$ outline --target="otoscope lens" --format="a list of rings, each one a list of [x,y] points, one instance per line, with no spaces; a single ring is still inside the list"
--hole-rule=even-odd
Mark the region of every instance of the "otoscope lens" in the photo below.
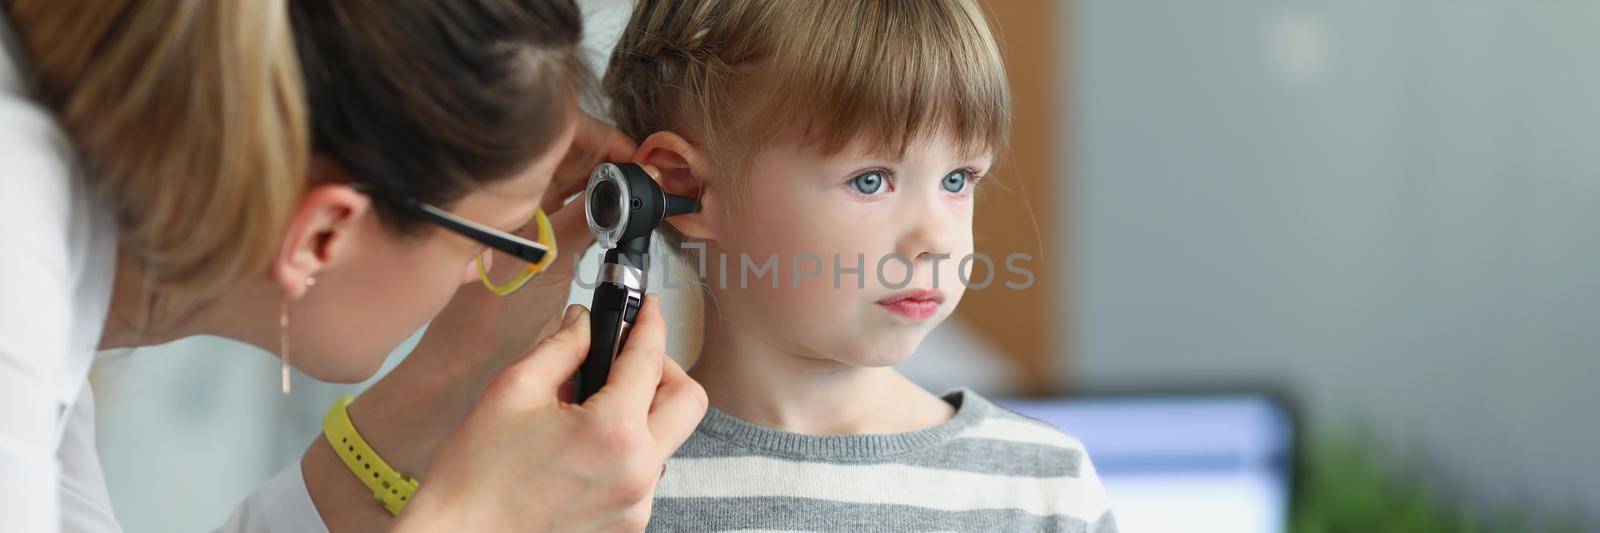
[[[608,180],[597,184],[592,191],[589,201],[594,222],[602,229],[609,230],[616,227],[621,215],[620,208],[620,200],[621,190],[614,181]]]

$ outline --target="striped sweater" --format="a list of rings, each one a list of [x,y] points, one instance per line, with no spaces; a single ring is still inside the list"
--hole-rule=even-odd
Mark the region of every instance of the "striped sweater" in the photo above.
[[[812,436],[767,429],[711,408],[693,435],[670,460],[657,489],[649,531],[1057,531],[1099,533],[1117,531],[1104,491],[1082,443],[1049,425],[996,406],[968,389],[957,389],[942,397],[956,407],[956,416],[943,424],[918,431],[885,435]]]

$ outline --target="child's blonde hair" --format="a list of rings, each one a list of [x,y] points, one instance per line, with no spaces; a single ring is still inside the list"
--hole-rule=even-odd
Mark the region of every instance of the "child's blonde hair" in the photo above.
[[[610,61],[603,83],[618,127],[638,141],[660,130],[679,132],[699,144],[731,175],[742,174],[753,152],[785,135],[798,135],[801,141],[831,155],[857,139],[889,154],[901,155],[917,137],[944,128],[964,152],[1002,151],[1008,140],[1010,96],[1003,65],[994,39],[975,0],[640,0]]]
[[[719,167],[715,176],[699,176],[723,188],[725,211],[745,204],[746,180],[731,178],[747,174],[752,159],[763,147],[788,135],[829,155],[856,141],[898,157],[922,135],[947,132],[965,156],[992,150],[997,156],[1007,147],[1011,119],[1009,87],[996,42],[975,0],[639,0],[601,82],[617,126],[638,142],[659,131],[675,131],[701,146]],[[703,320],[705,305],[717,305],[706,282],[695,278],[706,300],[692,303],[691,320]],[[667,221],[659,232],[675,251],[687,240]],[[703,275],[704,269],[692,254],[673,254]],[[698,339],[690,339],[683,353],[699,354]]]

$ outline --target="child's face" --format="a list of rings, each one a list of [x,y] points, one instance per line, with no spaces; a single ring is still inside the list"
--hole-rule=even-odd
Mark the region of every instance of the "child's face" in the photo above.
[[[848,146],[838,154],[823,155],[796,145],[779,145],[763,151],[754,158],[746,196],[731,200],[738,206],[723,221],[710,251],[727,253],[726,283],[719,279],[716,255],[706,257],[708,282],[714,289],[714,302],[736,332],[787,353],[859,366],[887,366],[908,358],[924,336],[953,312],[964,291],[957,265],[973,251],[972,224],[975,182],[988,171],[992,155],[963,158],[952,141],[941,135],[913,142],[902,159],[878,154],[862,145]],[[775,254],[780,287],[773,289],[771,270],[757,280],[757,271]],[[741,288],[742,276],[749,276],[747,288]]]

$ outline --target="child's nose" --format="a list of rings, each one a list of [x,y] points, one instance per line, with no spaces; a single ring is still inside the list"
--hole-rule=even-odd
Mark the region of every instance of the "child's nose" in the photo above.
[[[952,253],[956,229],[952,214],[942,209],[932,209],[915,218],[912,228],[906,233],[897,252],[906,257],[919,261],[930,258],[935,255]]]

